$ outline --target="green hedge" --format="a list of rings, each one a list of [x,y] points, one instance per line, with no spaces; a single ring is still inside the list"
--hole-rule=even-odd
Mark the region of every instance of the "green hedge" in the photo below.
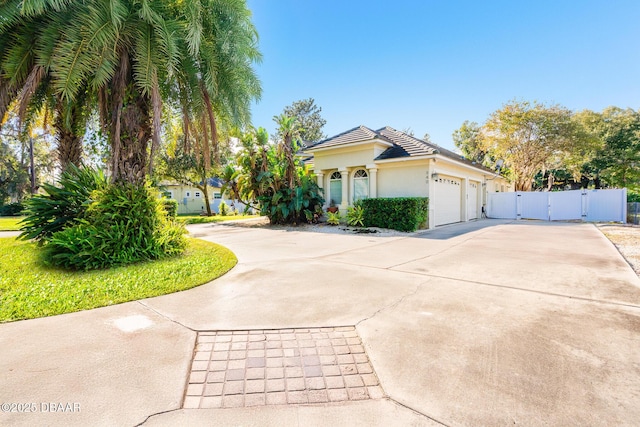
[[[414,231],[419,228],[424,228],[428,222],[428,198],[413,198],[406,197],[402,198],[375,198],[362,200],[361,203],[364,209],[364,225],[368,227],[376,227],[393,229],[401,231]]]

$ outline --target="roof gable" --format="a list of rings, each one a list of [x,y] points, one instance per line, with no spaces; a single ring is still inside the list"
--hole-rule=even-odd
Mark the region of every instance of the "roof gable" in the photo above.
[[[365,126],[361,125],[334,136],[318,142],[308,147],[308,150],[312,150],[320,148],[326,148],[339,146],[359,142],[371,141],[376,139],[380,139],[386,142],[391,142],[376,132]]]
[[[312,152],[316,149],[321,149],[342,146],[376,140],[385,142],[392,145],[385,150],[374,159],[374,161],[383,160],[390,160],[411,157],[417,157],[439,155],[458,162],[489,172],[494,173],[494,171],[478,163],[468,160],[461,155],[441,147],[436,144],[430,143],[388,126],[379,129],[375,131],[365,126],[361,125],[334,136],[318,142],[309,146],[306,151]]]

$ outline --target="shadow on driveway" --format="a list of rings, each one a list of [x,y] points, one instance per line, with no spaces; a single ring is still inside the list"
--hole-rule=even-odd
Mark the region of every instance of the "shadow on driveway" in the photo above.
[[[513,220],[491,219],[484,219],[463,223],[459,223],[443,226],[417,233],[415,236],[417,238],[439,240],[446,240],[479,230],[490,227],[506,224],[513,223]]]

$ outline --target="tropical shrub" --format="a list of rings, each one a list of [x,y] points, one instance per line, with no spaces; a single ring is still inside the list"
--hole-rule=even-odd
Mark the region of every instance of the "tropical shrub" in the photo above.
[[[362,200],[363,214],[363,221],[365,226],[371,226],[394,229],[401,231],[414,231],[427,225],[428,215],[428,198],[372,198]]]
[[[18,216],[22,214],[25,208],[23,204],[19,203],[11,203],[9,204],[0,206],[0,216]]]
[[[176,200],[172,199],[163,198],[161,203],[168,218],[172,219],[176,219],[177,215],[178,207],[178,203]]]
[[[341,215],[340,215],[339,211],[333,212],[328,212],[326,213],[327,217],[327,222],[328,224],[336,226],[340,224]]]
[[[27,216],[22,222],[20,239],[35,239],[41,242],[47,240],[56,232],[61,231],[82,219],[91,200],[91,195],[94,190],[104,189],[107,185],[107,180],[102,172],[88,167],[77,167],[70,164],[58,180],[58,187],[47,183],[41,185],[46,194],[34,196],[25,202]]]
[[[285,187],[279,189],[271,194],[268,193],[257,198],[260,202],[261,214],[269,217],[271,223],[278,224],[313,222],[314,215],[322,212],[322,204],[324,201],[321,195],[321,191],[314,179],[307,175],[303,175],[300,180],[300,185],[292,189]]]
[[[364,227],[364,210],[359,201],[354,206],[347,209],[347,224],[350,226]]]
[[[294,138],[295,128],[293,119],[285,117],[277,117],[282,138],[277,144],[269,144],[267,132],[262,128],[246,133],[241,140],[244,149],[238,155],[236,168],[230,166],[224,171],[225,190],[229,192],[233,198],[260,210],[261,215],[267,216],[272,224],[295,224],[315,221],[317,217],[322,214],[323,196],[314,176],[306,169],[303,163],[295,154],[298,150],[298,144]]]
[[[229,213],[229,208],[227,204],[222,200],[220,203],[219,208],[219,214],[223,216],[227,216]]]
[[[93,195],[94,200],[87,209],[84,216],[72,226],[53,234],[44,248],[43,257],[46,264],[79,270],[99,269],[141,261],[157,259],[181,253],[186,248],[185,231],[183,226],[168,219],[161,201],[157,199],[149,186],[124,183],[117,183],[95,191]]]

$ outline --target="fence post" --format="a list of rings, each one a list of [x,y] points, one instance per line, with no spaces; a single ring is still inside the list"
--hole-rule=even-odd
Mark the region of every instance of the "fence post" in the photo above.
[[[625,224],[627,221],[627,189],[623,187],[622,192],[622,201],[621,199],[622,205],[622,214],[621,223]]]
[[[640,225],[640,203],[638,202],[630,202],[626,204],[627,206],[627,222],[632,223],[630,224]]]

